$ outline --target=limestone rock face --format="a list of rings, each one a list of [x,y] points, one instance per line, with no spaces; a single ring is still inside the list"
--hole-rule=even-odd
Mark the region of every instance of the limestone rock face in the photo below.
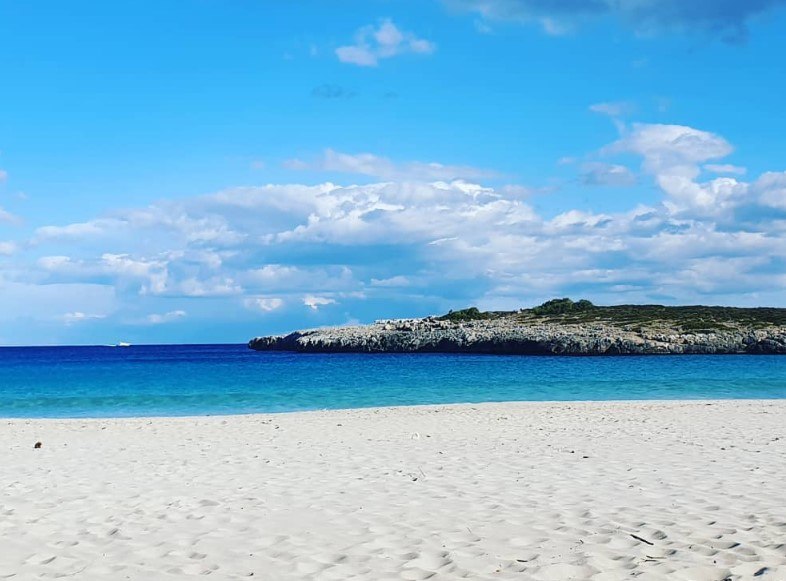
[[[659,324],[632,327],[605,322],[563,323],[528,318],[514,314],[481,320],[452,321],[433,318],[380,321],[370,325],[306,330],[278,336],[257,337],[249,342],[249,347],[254,350],[313,352],[405,353],[428,352],[547,355],[703,354],[786,354],[786,327],[778,325],[762,326],[731,325],[721,329],[686,332],[676,327]]]

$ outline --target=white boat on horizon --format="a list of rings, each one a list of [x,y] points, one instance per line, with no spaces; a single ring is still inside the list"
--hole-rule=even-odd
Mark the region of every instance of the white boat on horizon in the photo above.
[[[116,344],[116,347],[131,347],[131,344],[126,342],[120,342]]]

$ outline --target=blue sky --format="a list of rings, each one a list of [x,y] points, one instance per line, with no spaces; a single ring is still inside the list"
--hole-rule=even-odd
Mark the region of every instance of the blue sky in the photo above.
[[[524,307],[561,295],[607,304],[641,302],[786,306],[786,117],[783,113],[786,2],[779,0],[631,0],[420,0],[311,1],[235,0],[140,1],[126,7],[82,1],[0,2],[0,344],[56,344],[134,342],[233,342],[295,328],[437,313],[470,305],[495,309]]]

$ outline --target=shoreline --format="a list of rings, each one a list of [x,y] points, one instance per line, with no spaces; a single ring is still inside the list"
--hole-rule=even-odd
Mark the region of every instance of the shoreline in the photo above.
[[[262,416],[305,415],[362,411],[378,412],[382,411],[457,408],[484,406],[525,406],[592,405],[663,404],[677,406],[684,404],[723,404],[732,402],[761,403],[782,402],[786,405],[786,397],[760,398],[720,398],[714,398],[658,399],[620,399],[598,400],[502,400],[471,402],[437,403],[403,405],[305,409],[297,410],[227,413],[185,414],[181,415],[97,416],[70,416],[54,417],[0,416],[0,422],[32,421],[57,422],[146,420],[194,420],[214,418],[254,418]]]
[[[187,416],[170,418],[18,419],[0,421],[0,461],[6,468],[0,476],[0,534],[8,542],[0,557],[0,577],[19,579],[71,575],[87,581],[110,578],[147,579],[209,574],[218,579],[373,579],[507,579],[616,581],[627,578],[714,581],[725,579],[783,579],[786,574],[786,520],[782,508],[782,476],[786,471],[786,400],[650,400],[642,401],[473,403],[222,416]]]
[[[401,410],[428,408],[459,408],[469,406],[517,406],[556,405],[631,404],[665,404],[670,405],[693,404],[721,404],[731,402],[765,403],[774,402],[786,402],[786,397],[754,398],[737,397],[721,398],[714,398],[658,399],[620,399],[598,400],[496,400],[473,402],[434,403],[403,405],[304,409],[277,411],[167,415],[89,416],[8,416],[0,415],[0,422],[30,421],[57,422],[144,420],[197,420],[207,418],[253,418],[261,416],[304,415],[337,412]]]

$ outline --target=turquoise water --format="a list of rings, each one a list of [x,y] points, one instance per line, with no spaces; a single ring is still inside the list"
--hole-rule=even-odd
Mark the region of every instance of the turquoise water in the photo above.
[[[444,354],[395,355],[266,353],[250,351],[243,345],[175,346],[11,348],[0,348],[0,417],[97,417],[225,414],[402,405],[523,400],[695,399],[722,398],[786,398],[786,356],[726,356],[572,357],[484,356]]]

